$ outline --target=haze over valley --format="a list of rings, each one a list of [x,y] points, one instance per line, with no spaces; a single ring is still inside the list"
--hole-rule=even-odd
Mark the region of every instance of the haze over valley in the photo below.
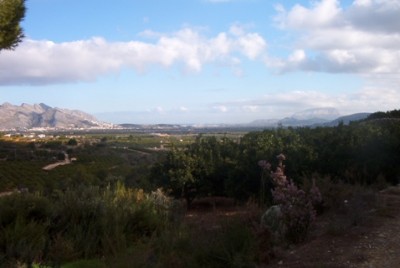
[[[49,106],[43,103],[33,105],[24,103],[20,105],[13,105],[9,103],[0,104],[0,130],[57,130],[114,129],[128,128],[149,129],[153,129],[152,124],[137,124],[129,122],[122,124],[113,124],[108,122],[100,121],[94,116],[79,110],[71,110]],[[357,121],[365,118],[371,113],[360,113],[341,117],[336,108],[317,108],[315,109],[310,109],[298,112],[289,117],[278,119],[262,119],[240,124],[174,124],[176,129],[189,127],[192,128],[222,128],[233,127],[246,129],[247,128],[272,128],[280,126],[288,127],[317,126],[334,126],[343,121],[346,125],[351,121]],[[164,127],[159,126],[160,129],[166,129],[171,128],[170,124],[164,124]]]

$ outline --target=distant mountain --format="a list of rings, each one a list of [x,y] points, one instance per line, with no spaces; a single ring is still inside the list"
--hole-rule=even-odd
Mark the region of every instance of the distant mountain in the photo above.
[[[327,108],[316,108],[304,110],[300,112],[296,113],[291,116],[291,118],[298,120],[316,120],[316,119],[329,121],[338,118],[340,115],[337,109],[335,108],[329,107],[325,107]]]
[[[287,118],[286,118],[279,120],[279,125],[284,126],[298,127],[305,126],[318,125],[323,124],[329,122],[329,120],[320,118],[301,119],[298,119],[291,117]]]
[[[345,124],[343,125],[348,125],[350,122],[363,120],[367,118],[372,114],[370,113],[354,113],[356,114],[346,115],[348,116],[343,116],[331,121],[321,125],[324,126],[337,126],[341,123]]]
[[[78,110],[71,110],[51,107],[43,103],[31,105],[25,103],[19,106],[8,103],[4,103],[3,105],[0,105],[0,129],[4,130],[19,129],[46,128],[72,129],[77,128],[104,128],[109,127],[112,125],[98,121],[94,116]]]
[[[279,121],[278,119],[262,119],[258,120],[255,120],[249,123],[248,126],[254,127],[277,126]]]
[[[327,123],[339,117],[340,115],[337,109],[329,107],[327,108],[317,108],[304,110],[300,112],[293,114],[292,116],[281,119],[257,120],[250,123],[247,125],[254,127],[267,127],[286,126],[290,126],[294,127],[305,126],[317,125]]]

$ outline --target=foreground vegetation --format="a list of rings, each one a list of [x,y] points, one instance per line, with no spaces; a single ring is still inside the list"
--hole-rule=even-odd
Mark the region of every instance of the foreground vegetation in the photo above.
[[[398,184],[400,179],[400,130],[398,111],[373,115],[365,121],[328,128],[281,128],[245,134],[194,135],[148,135],[140,134],[108,135],[54,136],[32,140],[21,136],[11,137],[2,136],[0,143],[0,267],[18,267],[24,264],[30,267],[37,264],[53,267],[152,267],[255,267],[273,259],[275,246],[305,242],[318,215],[333,213],[330,230],[334,232],[360,223],[365,216],[362,212],[377,205],[374,201],[375,191],[391,184]],[[185,214],[198,212],[202,200],[208,200],[200,208],[218,212],[218,200],[228,201],[232,216],[219,218],[215,214],[210,218],[193,222]],[[48,164],[63,160],[67,157],[75,161],[45,172],[42,168]],[[275,157],[283,152],[287,159],[283,162],[284,156]],[[270,217],[269,211],[280,213]],[[275,226],[271,220],[278,220]]]

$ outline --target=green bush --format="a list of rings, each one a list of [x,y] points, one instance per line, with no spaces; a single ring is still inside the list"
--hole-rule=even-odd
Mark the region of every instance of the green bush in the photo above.
[[[34,261],[43,257],[46,245],[49,238],[48,230],[50,226],[51,204],[47,199],[39,195],[27,194],[14,194],[12,195],[0,198],[0,263],[6,263],[11,267],[19,261],[31,265]]]
[[[254,267],[256,263],[258,250],[257,249],[257,239],[249,227],[240,221],[231,221],[223,224],[221,228],[216,230],[205,240],[199,242],[199,251],[196,255],[196,258],[200,265],[204,267]]]
[[[0,235],[0,247],[2,251],[0,255],[3,255],[3,261],[7,262],[10,264],[20,261],[27,264],[29,266],[36,260],[41,258],[48,238],[47,233],[47,225],[33,221],[28,222],[21,217],[18,217],[14,223],[2,228]]]
[[[54,192],[50,198],[35,194],[16,194],[0,198],[0,261],[11,266],[18,262],[30,265],[34,261],[53,266],[78,259],[86,259],[104,256],[115,256],[125,251],[143,238],[152,236],[165,228],[169,215],[169,199],[160,190],[149,195],[140,190],[127,189],[119,182],[113,187],[102,189],[95,187],[82,187],[75,189]]]

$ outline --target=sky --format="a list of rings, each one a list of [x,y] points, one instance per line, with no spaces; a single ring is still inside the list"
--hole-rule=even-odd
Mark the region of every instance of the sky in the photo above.
[[[27,13],[22,25],[26,36],[15,50],[0,51],[0,104],[7,102],[17,105],[43,103],[53,107],[81,110],[92,114],[101,120],[114,123],[136,123],[140,124],[173,123],[184,124],[245,123],[261,119],[283,118],[305,109],[334,107],[343,115],[361,112],[387,111],[400,108],[400,0],[364,0],[346,1],[324,0],[318,1],[262,0],[27,0]]]

